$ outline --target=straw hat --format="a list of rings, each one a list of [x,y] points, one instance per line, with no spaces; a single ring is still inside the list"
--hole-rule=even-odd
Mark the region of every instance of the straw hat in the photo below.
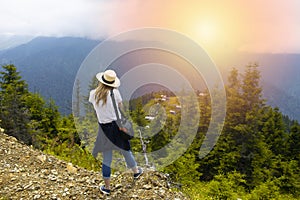
[[[115,87],[115,88],[120,86],[120,81],[115,72],[116,71],[110,70],[106,70],[105,72],[101,72],[96,75],[97,80],[104,84],[111,87]]]

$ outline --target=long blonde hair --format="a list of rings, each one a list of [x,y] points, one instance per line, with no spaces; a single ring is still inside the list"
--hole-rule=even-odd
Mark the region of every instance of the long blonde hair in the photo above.
[[[96,89],[95,96],[96,104],[99,104],[100,100],[102,100],[102,105],[105,105],[107,102],[107,96],[109,92],[112,88],[112,87],[106,85],[101,83],[102,82],[99,82],[98,87]]]

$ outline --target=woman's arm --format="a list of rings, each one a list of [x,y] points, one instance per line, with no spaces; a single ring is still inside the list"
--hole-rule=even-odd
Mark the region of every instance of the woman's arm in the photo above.
[[[124,106],[122,102],[119,102],[118,105],[120,111],[123,115],[125,113]]]

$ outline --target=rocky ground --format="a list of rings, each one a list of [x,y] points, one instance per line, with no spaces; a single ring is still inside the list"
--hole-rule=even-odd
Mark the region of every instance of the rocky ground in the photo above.
[[[100,172],[89,171],[58,159],[53,156],[45,154],[28,146],[21,144],[14,138],[0,132],[0,200],[19,199],[17,200],[38,199],[79,199],[77,200],[85,199],[89,200],[94,199],[164,199],[180,200],[187,199],[182,193],[171,190],[168,186],[167,177],[161,173],[145,169],[145,173],[136,181],[133,180],[131,173],[126,172],[114,174],[112,178],[112,193],[109,195],[104,195],[100,192],[99,187],[103,182]]]

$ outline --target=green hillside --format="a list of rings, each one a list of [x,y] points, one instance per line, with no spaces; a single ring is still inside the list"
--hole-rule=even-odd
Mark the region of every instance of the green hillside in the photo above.
[[[145,167],[156,167],[158,163],[165,163],[174,158],[184,148],[183,144],[196,124],[196,134],[192,142],[179,158],[175,160],[168,165],[157,169],[170,175],[170,188],[182,191],[192,199],[300,199],[300,125],[282,114],[279,109],[268,106],[262,95],[259,67],[254,64],[246,66],[246,70],[242,74],[235,69],[231,69],[226,86],[227,99],[226,106],[227,111],[222,133],[213,149],[204,158],[200,159],[199,152],[201,145],[207,134],[207,130],[211,120],[211,112],[210,96],[208,91],[197,92],[196,100],[192,98],[191,91],[182,91],[176,96],[170,91],[154,92],[128,102],[128,113],[135,123],[136,138],[131,141],[134,154],[143,153],[138,130],[142,131],[143,140],[146,145],[146,154],[149,166],[145,166],[145,156],[137,157],[139,163]],[[3,65],[0,74],[0,125],[6,134],[13,136],[24,143],[38,149],[91,170],[99,170],[98,164],[93,158],[88,151],[92,148],[96,130],[95,114],[87,103],[85,116],[75,119],[71,116],[61,116],[54,101],[47,102],[38,94],[29,92],[27,83],[23,80],[15,66],[11,65]],[[159,154],[150,154],[163,148],[171,143],[175,145],[176,149],[166,149]],[[181,136],[177,137],[179,127],[183,130]],[[187,113],[189,117],[183,119],[182,113]],[[83,137],[83,131],[87,135],[87,139]],[[146,119],[147,116],[153,116],[150,120]],[[212,92],[219,92],[217,88]],[[200,119],[196,117],[200,112]]]

